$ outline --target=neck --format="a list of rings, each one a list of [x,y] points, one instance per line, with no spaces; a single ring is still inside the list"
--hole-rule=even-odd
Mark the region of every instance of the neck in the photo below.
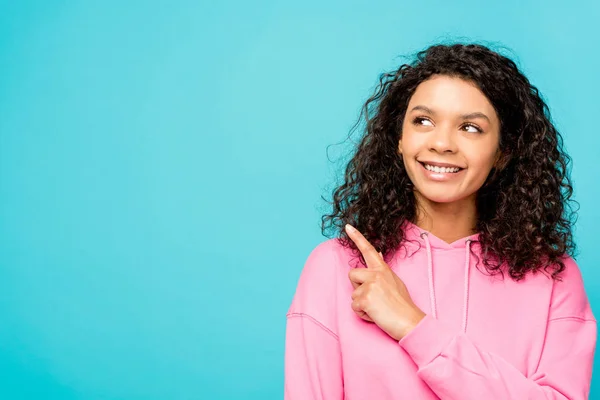
[[[417,207],[416,220],[415,224],[421,228],[427,230],[437,237],[449,243],[476,233],[477,214],[475,200],[474,196],[455,202],[449,203],[439,203],[433,202],[423,197],[417,192],[415,192]]]

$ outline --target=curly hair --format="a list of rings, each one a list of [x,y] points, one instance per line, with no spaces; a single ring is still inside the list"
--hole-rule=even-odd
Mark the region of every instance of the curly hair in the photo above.
[[[351,131],[365,118],[364,135],[346,166],[343,183],[333,191],[332,212],[322,216],[321,234],[332,228],[338,232],[338,239],[344,247],[350,248],[365,266],[365,261],[353,241],[348,238],[343,228],[346,223],[353,224],[386,258],[405,240],[401,226],[406,221],[415,222],[417,210],[413,187],[397,149],[408,104],[418,85],[434,75],[457,77],[475,84],[492,104],[500,120],[500,148],[503,158],[498,168],[493,168],[476,196],[478,240],[486,269],[492,274],[508,272],[511,278],[517,281],[523,279],[527,273],[550,269],[552,278],[556,280],[565,268],[562,258],[567,254],[573,255],[575,249],[571,229],[577,214],[571,205],[573,190],[568,168],[572,160],[563,150],[563,139],[551,121],[550,112],[539,92],[519,70],[514,61],[480,44],[437,44],[418,52],[414,61],[400,66],[397,70],[381,74],[375,92],[362,107],[359,118]]]

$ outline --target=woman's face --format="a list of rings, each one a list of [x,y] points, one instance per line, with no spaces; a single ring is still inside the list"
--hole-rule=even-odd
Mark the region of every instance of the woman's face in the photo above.
[[[402,137],[398,145],[407,173],[420,197],[436,203],[448,203],[467,200],[475,201],[475,194],[484,183],[499,155],[499,120],[494,108],[484,94],[473,84],[459,78],[435,75],[419,85],[409,102],[402,129]]]

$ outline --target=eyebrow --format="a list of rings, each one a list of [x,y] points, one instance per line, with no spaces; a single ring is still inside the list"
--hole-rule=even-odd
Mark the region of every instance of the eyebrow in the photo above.
[[[490,123],[491,123],[490,119],[488,116],[481,112],[475,112],[467,114],[466,114],[459,116],[464,120],[471,119],[482,118],[486,120]],[[418,105],[413,108],[412,108],[411,112],[416,110],[420,110],[435,116],[436,112],[431,109],[425,106],[421,105]]]

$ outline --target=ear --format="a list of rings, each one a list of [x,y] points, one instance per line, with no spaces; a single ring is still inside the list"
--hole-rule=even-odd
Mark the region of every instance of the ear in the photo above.
[[[402,155],[402,142],[401,138],[398,142],[398,154],[401,155]]]

